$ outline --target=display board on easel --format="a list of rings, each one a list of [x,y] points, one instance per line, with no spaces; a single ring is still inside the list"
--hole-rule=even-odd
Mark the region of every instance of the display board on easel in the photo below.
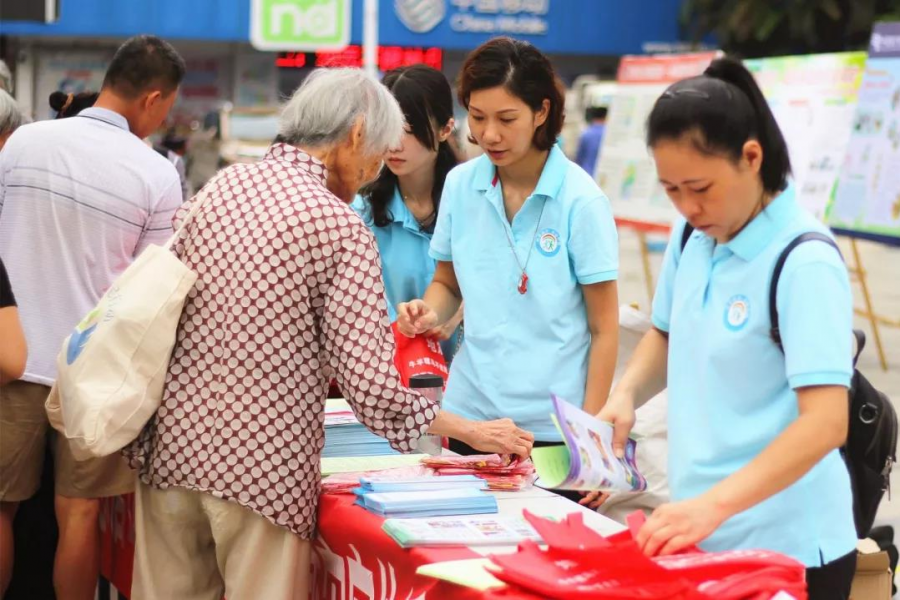
[[[851,133],[857,98],[866,62],[866,52],[853,52],[767,58],[747,60],[743,63],[754,76],[766,99],[787,142],[792,166],[791,182],[795,189],[797,201],[820,220],[824,218],[828,198],[835,184]]]
[[[671,83],[702,74],[718,53],[708,52],[692,54],[653,56],[626,56],[621,59],[617,75],[617,90],[609,110],[604,137],[596,172],[596,180],[610,200],[617,223],[645,231],[667,231],[678,215],[658,181],[655,166],[645,144],[645,124],[655,102]]]
[[[839,177],[826,212],[826,222],[838,232],[853,237],[863,238],[900,246],[900,22],[875,24],[871,38],[869,55],[860,91],[851,133]]]
[[[720,53],[714,52],[657,56],[626,56],[621,59],[617,75],[617,89],[609,110],[603,144],[595,171],[597,182],[610,199],[617,225],[636,230],[639,239],[646,289],[650,301],[654,292],[647,237],[648,232],[667,233],[678,215],[658,181],[655,166],[645,144],[645,124],[655,102],[670,84],[685,78],[700,75]]]
[[[864,307],[855,311],[869,320],[882,368],[887,371],[888,366],[879,330],[879,324],[900,327],[899,315],[883,316],[876,312],[869,290],[867,275],[857,240],[865,239],[900,247],[900,22],[875,24],[871,37],[868,57],[844,159],[826,210],[825,219],[835,232],[849,238],[853,260],[848,267],[863,291]]]

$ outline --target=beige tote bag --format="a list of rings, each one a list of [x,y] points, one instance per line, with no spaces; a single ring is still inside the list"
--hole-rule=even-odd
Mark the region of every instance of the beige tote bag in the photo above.
[[[206,194],[201,192],[183,223],[164,246],[151,245],[117,278],[95,308],[79,324],[65,341],[57,359],[58,375],[55,386],[46,403],[46,409],[52,426],[68,438],[74,455],[79,460],[109,455],[121,449],[135,439],[160,405],[167,369],[184,303],[198,276],[172,253],[171,249],[206,200]]]

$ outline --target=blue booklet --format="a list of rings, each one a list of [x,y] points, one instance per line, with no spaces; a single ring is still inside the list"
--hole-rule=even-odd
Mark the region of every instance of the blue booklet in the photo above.
[[[456,489],[469,488],[482,490],[487,488],[487,482],[473,475],[439,476],[428,475],[424,476],[401,479],[389,479],[374,477],[364,477],[360,479],[361,492],[430,491],[448,489]]]
[[[496,497],[479,489],[471,487],[465,488],[447,488],[430,491],[410,491],[376,492],[362,490],[357,492],[358,498],[355,503],[380,516],[401,518],[481,514],[493,514],[498,512]]]

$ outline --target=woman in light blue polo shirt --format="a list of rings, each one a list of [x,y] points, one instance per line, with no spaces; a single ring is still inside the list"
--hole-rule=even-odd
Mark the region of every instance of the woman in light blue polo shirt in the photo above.
[[[449,83],[441,72],[425,65],[413,65],[392,70],[386,73],[382,81],[397,100],[406,118],[407,128],[400,146],[389,153],[378,179],[361,190],[352,205],[374,233],[379,248],[390,318],[396,320],[396,307],[399,303],[422,297],[435,272],[435,260],[427,254],[438,214],[446,176],[459,162],[449,142],[454,128],[452,93]],[[450,362],[457,343],[456,331],[462,318],[461,309],[448,322],[425,333],[439,339],[446,359]]]
[[[668,386],[669,404],[669,481],[673,501],[656,509],[636,538],[647,554],[667,554],[696,543],[709,550],[760,548],[781,552],[805,564],[811,600],[848,598],[855,567],[856,540],[849,475],[837,449],[845,442],[848,424],[848,394],[851,375],[852,301],[847,271],[836,249],[818,240],[800,244],[789,254],[777,288],[777,307],[783,350],[771,339],[768,300],[770,280],[777,257],[793,239],[805,232],[829,233],[827,229],[798,205],[787,182],[790,166],[786,143],[753,77],[739,62],[719,58],[701,76],[675,83],[658,99],[649,118],[647,138],[662,183],[675,206],[694,230],[682,248],[684,219],[674,227],[653,304],[653,328],[641,342],[625,374],[598,417],[616,423],[617,453],[634,421],[634,409]]]
[[[561,437],[550,417],[551,393],[595,413],[608,395],[616,359],[618,327],[617,291],[618,249],[616,229],[607,198],[588,175],[555,145],[563,120],[563,97],[550,61],[532,45],[507,38],[494,38],[468,55],[460,75],[458,93],[461,104],[467,108],[471,137],[486,153],[454,169],[447,177],[439,216],[431,246],[431,256],[439,260],[433,281],[422,299],[400,305],[398,325],[407,336],[427,330],[450,319],[465,299],[466,338],[453,364],[444,401],[447,409],[477,420],[511,417],[519,426],[534,433],[537,445],[560,443]],[[471,452],[465,446],[451,445],[452,450]]]

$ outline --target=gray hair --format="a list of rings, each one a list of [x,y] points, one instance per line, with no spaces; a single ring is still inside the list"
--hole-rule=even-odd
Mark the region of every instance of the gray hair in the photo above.
[[[12,83],[12,75],[9,68],[6,63],[2,60],[0,60],[0,88],[6,91],[11,93],[13,92]]]
[[[5,136],[14,132],[23,123],[23,118],[20,110],[14,98],[9,93],[0,88],[0,136]]]
[[[279,135],[286,142],[299,147],[326,148],[337,144],[346,139],[355,123],[362,118],[364,150],[368,155],[382,154],[400,143],[405,121],[402,111],[388,89],[375,79],[360,69],[338,68],[334,69],[317,69],[310,74],[284,107],[280,118]]]

